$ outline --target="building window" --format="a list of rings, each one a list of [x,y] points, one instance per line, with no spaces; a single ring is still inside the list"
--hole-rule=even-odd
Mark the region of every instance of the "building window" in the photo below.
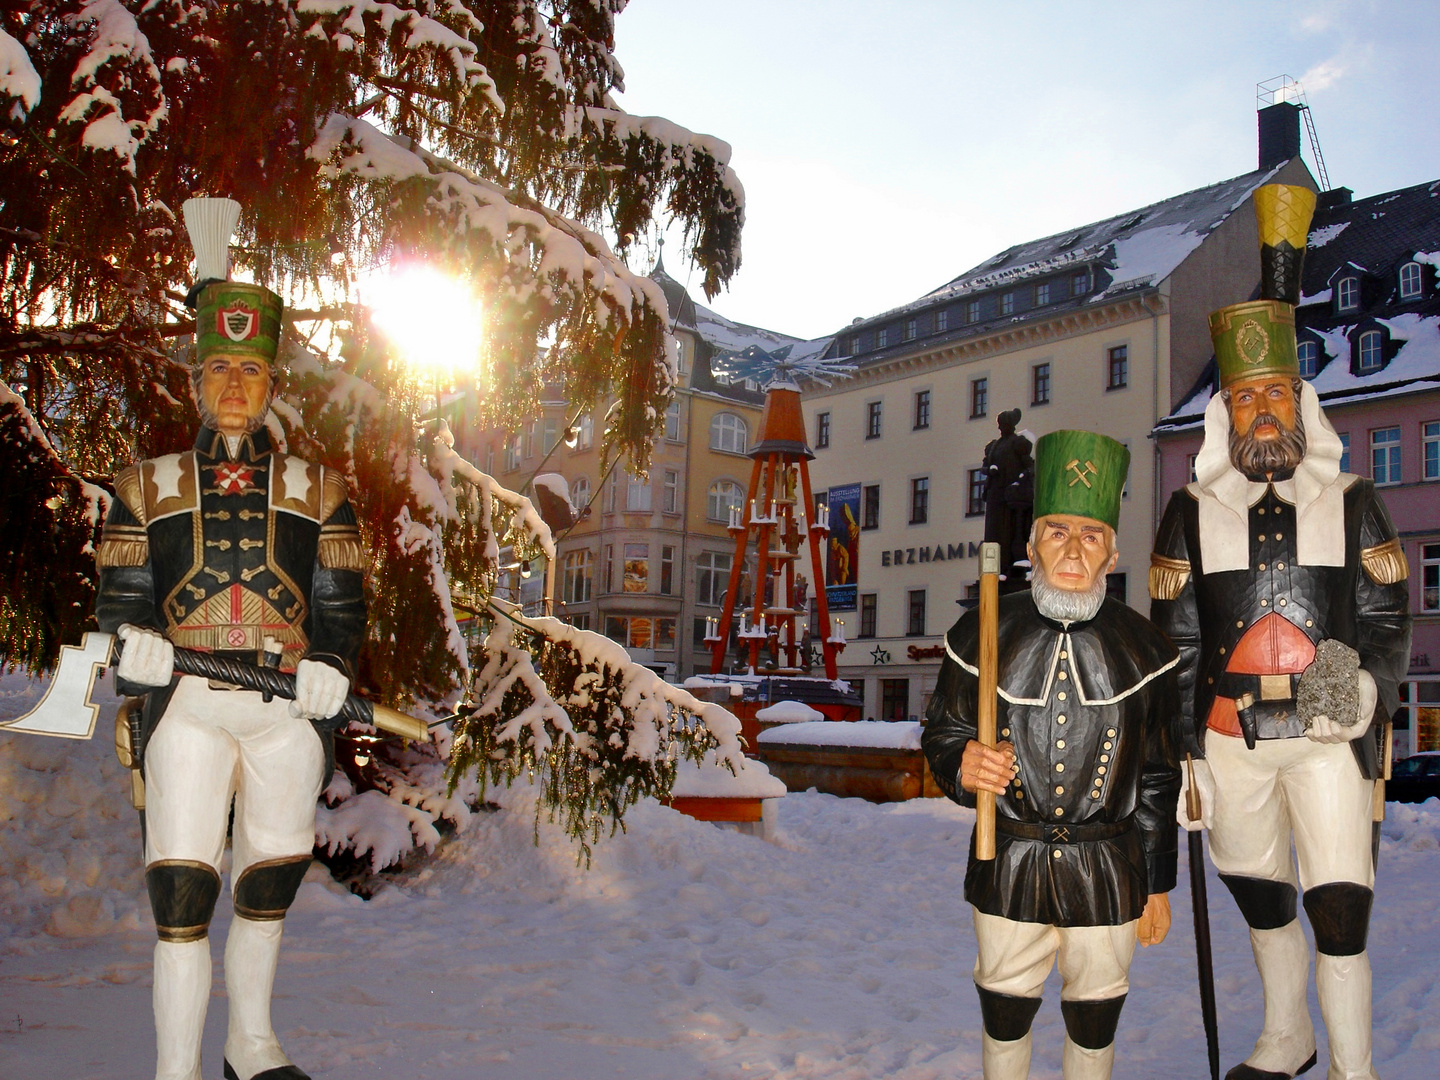
[[[1074,274],[1072,280],[1072,290],[1074,296],[1083,296],[1090,291],[1090,278],[1088,270],[1081,270]]]
[[[883,721],[903,721],[907,718],[909,701],[908,692],[909,679],[881,679],[881,705],[879,719]]]
[[[874,529],[879,527],[880,503],[880,485],[865,485],[862,491],[861,524],[862,529]]]
[[[861,340],[859,335],[855,335],[849,339],[849,351],[848,355],[852,356],[858,354],[861,350]]]
[[[1427,422],[1422,425],[1423,469],[1423,481],[1440,480],[1440,422]]]
[[[592,595],[592,553],[587,549],[567,553],[564,557],[562,581],[562,600],[568,604],[588,603]]]
[[[656,618],[654,622],[654,641],[653,648],[658,651],[673,652],[676,646],[676,618]]]
[[[977,299],[968,302],[966,310],[967,314],[967,322],[972,323],[979,321],[980,315],[980,303]]]
[[[861,594],[859,598],[860,620],[858,636],[862,638],[872,638],[876,636],[877,630],[877,594]]]
[[[647,617],[622,617],[608,616],[606,620],[606,636],[629,648],[653,650],[656,646],[655,625],[658,620]],[[669,630],[670,638],[669,648],[673,648],[674,630],[672,618]]]
[[[1336,288],[1336,309],[1340,312],[1347,312],[1356,310],[1359,306],[1359,277],[1349,276],[1338,281]]]
[[[578,428],[579,428],[576,449],[582,450],[590,448],[593,444],[594,430],[594,424],[593,417],[587,413],[580,418]]]
[[[1392,485],[1401,483],[1401,459],[1400,430],[1398,426],[1371,430],[1372,479],[1377,486]]]
[[[1197,482],[1196,466],[1198,455],[1193,453],[1187,456],[1187,468],[1188,482],[1193,483]]]
[[[569,614],[566,619],[567,623],[577,629],[588,630],[590,626],[591,615],[587,612],[583,613]]]
[[[570,493],[571,502],[577,512],[583,510],[590,502],[591,485],[587,476],[579,476],[570,485]]]
[[[926,619],[926,589],[907,591],[907,636],[924,636]]]
[[[1383,365],[1383,333],[1378,330],[1368,330],[1360,335],[1358,343],[1358,371],[1363,374],[1379,370]]]
[[[525,429],[523,436],[523,456],[526,460],[531,459],[534,455],[534,436],[535,426],[533,422]]]
[[[672,400],[667,408],[665,419],[665,438],[672,441],[680,441],[680,403],[678,399]]]
[[[651,488],[649,480],[634,476],[628,476],[626,499],[626,511],[649,512],[651,509]]]
[[[555,417],[545,417],[542,423],[542,452],[548,454],[559,441],[559,419]]]
[[[917,318],[908,318],[905,324],[904,333],[904,340],[912,340],[917,336],[918,322]]]
[[[922,390],[915,393],[914,402],[914,429],[922,429],[930,427],[931,395],[931,390]]]
[[[494,466],[494,447],[493,443],[487,443],[485,448],[484,467],[484,472],[488,475],[493,477],[495,473]]]
[[[677,336],[675,339],[676,351],[676,366],[677,374],[683,375],[686,371],[686,343],[684,339]]]
[[[1350,472],[1350,440],[1349,433],[1342,432],[1338,434],[1342,448],[1342,452],[1339,465],[1340,472]]]
[[[1046,282],[1035,285],[1034,302],[1037,307],[1050,304],[1050,284]]]
[[[1032,366],[1032,406],[1044,405],[1050,403],[1051,383],[1051,365],[1047,363],[1041,363]]]
[[[661,549],[659,590],[660,594],[669,595],[673,594],[674,588],[675,547],[670,545],[663,545]]]
[[[831,415],[829,411],[816,413],[816,449],[830,447],[831,429]]]
[[[1317,342],[1310,340],[1305,340],[1297,343],[1297,357],[1300,376],[1305,379],[1313,379],[1318,372],[1318,364],[1319,348]]]
[[[1015,305],[1014,292],[1004,292],[1000,298],[1000,312],[1001,316],[1013,314]]]
[[[731,509],[743,506],[744,491],[738,483],[728,480],[717,480],[710,485],[707,494],[707,520],[729,524]]]
[[[641,543],[625,543],[623,547],[624,566],[622,590],[627,593],[648,592],[648,555],[649,545]]]
[[[1418,299],[1422,292],[1421,266],[1416,262],[1410,261],[1401,266],[1399,275],[1400,295],[1402,300]]]
[[[712,606],[720,606],[723,602],[732,568],[733,558],[729,553],[703,552],[697,557],[696,564],[697,573],[696,582],[697,604]]]
[[[970,397],[970,418],[980,418],[986,416],[988,409],[988,378],[983,377],[972,380],[970,386],[971,390]]]
[[[604,585],[604,591],[608,593],[613,591],[614,582],[613,578],[614,566],[614,545],[607,544],[604,549],[603,563]]]
[[[883,327],[878,329],[876,335],[877,349],[881,349],[886,347],[888,343],[888,328]]]
[[[981,469],[969,469],[967,473],[967,501],[966,516],[982,516],[985,512],[985,471]]]
[[[948,309],[941,309],[935,313],[935,328],[936,332],[942,332],[948,329]]]
[[[1440,543],[1421,544],[1422,586],[1421,610],[1427,612],[1440,611]]]
[[[679,471],[666,468],[663,475],[663,497],[662,508],[665,513],[679,513]]]
[[[923,524],[928,522],[929,485],[928,476],[911,479],[911,502],[909,524]]]
[[[880,437],[882,430],[882,402],[867,402],[867,416],[866,439],[874,439]]]
[[[720,412],[712,420],[710,426],[710,449],[719,451],[739,454],[743,454],[747,451],[748,429],[746,422],[740,416],[727,412]]]
[[[1113,390],[1128,387],[1128,346],[1121,345],[1108,349],[1108,367],[1107,390]]]
[[[521,447],[520,435],[515,435],[505,443],[504,468],[508,471],[513,471],[518,469],[520,465]]]

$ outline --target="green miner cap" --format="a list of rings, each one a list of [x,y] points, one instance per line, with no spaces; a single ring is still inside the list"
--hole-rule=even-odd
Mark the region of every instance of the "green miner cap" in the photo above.
[[[1033,515],[1037,522],[1046,514],[1076,515],[1100,521],[1118,530],[1120,502],[1128,474],[1130,452],[1124,445],[1106,436],[1084,431],[1062,430],[1041,436],[1035,446],[1035,492]]]
[[[1225,307],[1211,314],[1209,324],[1218,366],[1220,388],[1224,389],[1236,382],[1270,376],[1299,377],[1295,332],[1295,308],[1285,302],[1272,300],[1258,300]]]
[[[196,331],[196,362],[201,363],[216,352],[254,357],[273,365],[277,354],[283,305],[281,298],[263,286],[237,282],[216,282],[204,287],[198,300]]]

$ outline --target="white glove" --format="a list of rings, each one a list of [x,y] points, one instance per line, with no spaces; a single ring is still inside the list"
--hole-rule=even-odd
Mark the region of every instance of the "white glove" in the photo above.
[[[350,684],[348,678],[334,667],[319,661],[303,659],[297,664],[295,680],[296,698],[290,703],[289,710],[292,717],[310,719],[327,719],[339,713],[347,696]]]
[[[1316,742],[1330,744],[1352,741],[1365,734],[1371,727],[1369,722],[1374,712],[1378,697],[1375,681],[1369,672],[1361,669],[1359,673],[1359,708],[1356,722],[1348,725],[1335,721],[1324,715],[1318,715],[1312,721],[1306,733],[1307,737]]]
[[[1195,787],[1200,799],[1201,818],[1197,821],[1191,821],[1188,816],[1187,799],[1190,787],[1190,762],[1180,763],[1182,782],[1176,814],[1178,824],[1187,831],[1192,832],[1210,828],[1213,821],[1215,790],[1213,775],[1206,759],[1193,760]]]
[[[174,645],[157,631],[129,624],[122,624],[115,634],[125,644],[116,669],[116,678],[140,686],[161,687],[170,684],[174,671]]]

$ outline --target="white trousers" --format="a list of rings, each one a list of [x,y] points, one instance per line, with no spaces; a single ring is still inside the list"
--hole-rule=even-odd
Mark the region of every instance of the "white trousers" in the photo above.
[[[309,721],[289,716],[287,700],[276,698],[266,704],[258,692],[210,690],[206,680],[187,675],[181,679],[146,748],[144,762],[146,785],[146,866],[162,861],[195,861],[219,869],[225,843],[232,794],[235,799],[232,884],[248,866],[262,861],[309,854],[313,848],[315,805],[324,780],[324,748]]]
[[[1118,925],[1075,927],[1058,927],[1010,920],[972,910],[978,948],[973,980],[985,990],[1021,997],[1039,998],[1052,966],[1057,960],[1062,979],[1062,1001],[1102,1001],[1128,993],[1128,971],[1137,941],[1138,920]]]
[[[1247,749],[1242,739],[1208,732],[1205,752],[1215,783],[1215,803],[1210,831],[1210,854],[1218,872],[1296,884],[1302,889],[1342,880],[1374,888],[1374,870],[1371,849],[1374,782],[1363,778],[1348,744],[1322,744],[1303,738],[1258,741],[1254,749]],[[1290,857],[1292,835],[1296,858]]]

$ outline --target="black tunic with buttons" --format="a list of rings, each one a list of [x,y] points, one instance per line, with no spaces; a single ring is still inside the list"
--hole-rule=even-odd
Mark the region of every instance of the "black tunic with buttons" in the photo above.
[[[997,732],[1014,745],[1019,771],[1003,796],[997,796],[996,859],[977,861],[972,838],[964,897],[981,912],[1014,920],[1066,927],[1122,924],[1140,917],[1149,894],[1167,892],[1175,886],[1177,854],[1176,804],[1181,780],[1172,735],[1180,701],[1176,679],[1177,650],[1148,621],[1125,605],[1107,598],[1093,620],[1064,624],[1042,617],[1027,591],[1000,598]],[[979,618],[972,609],[947,633],[946,657],[928,706],[923,746],[936,782],[953,801],[974,807],[976,796],[958,786],[964,746],[977,736]],[[1005,831],[1006,820],[1049,835],[1032,838]],[[1087,831],[1115,834],[1086,839]]]

